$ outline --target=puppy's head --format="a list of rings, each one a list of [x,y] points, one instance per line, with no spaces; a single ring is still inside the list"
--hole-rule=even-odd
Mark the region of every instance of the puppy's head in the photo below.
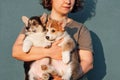
[[[66,25],[66,20],[58,21],[50,19],[49,19],[47,23],[46,28],[47,32],[46,37],[47,40],[53,41],[57,39],[63,35],[65,31],[64,28]]]
[[[40,16],[33,16],[29,18],[25,16],[22,16],[22,21],[23,21],[25,25],[25,29],[28,35],[29,34],[38,32],[42,32],[45,31],[46,26],[45,28],[47,19],[47,14],[44,13],[43,15],[39,17]]]

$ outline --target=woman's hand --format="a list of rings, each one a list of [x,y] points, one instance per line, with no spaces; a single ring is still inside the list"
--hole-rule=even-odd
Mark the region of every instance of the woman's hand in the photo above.
[[[62,59],[62,53],[61,55],[62,51],[62,49],[59,45],[58,47],[59,42],[60,44],[62,40],[58,40],[60,41],[56,41],[52,44],[51,48],[49,48],[50,53],[49,54],[50,57],[54,59]]]

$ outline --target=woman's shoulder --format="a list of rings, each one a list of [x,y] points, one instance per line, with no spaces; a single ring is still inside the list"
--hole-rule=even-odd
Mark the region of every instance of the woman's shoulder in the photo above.
[[[83,24],[72,19],[69,19],[68,24],[67,22],[67,26],[78,26],[76,27],[80,26],[79,27],[83,25]]]
[[[88,29],[83,23],[75,21],[76,20],[71,19],[70,20],[67,25],[67,27],[76,28],[77,28],[81,30],[81,29],[85,30],[89,30]]]

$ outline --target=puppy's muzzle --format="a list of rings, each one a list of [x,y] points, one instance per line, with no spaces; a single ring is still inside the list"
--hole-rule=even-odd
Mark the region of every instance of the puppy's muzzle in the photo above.
[[[55,39],[52,39],[48,36],[46,36],[46,39],[50,41],[55,41]]]

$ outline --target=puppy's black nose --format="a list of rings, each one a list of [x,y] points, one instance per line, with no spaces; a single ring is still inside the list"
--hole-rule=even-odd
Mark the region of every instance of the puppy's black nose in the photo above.
[[[49,36],[45,36],[47,37],[45,38],[49,40]]]

